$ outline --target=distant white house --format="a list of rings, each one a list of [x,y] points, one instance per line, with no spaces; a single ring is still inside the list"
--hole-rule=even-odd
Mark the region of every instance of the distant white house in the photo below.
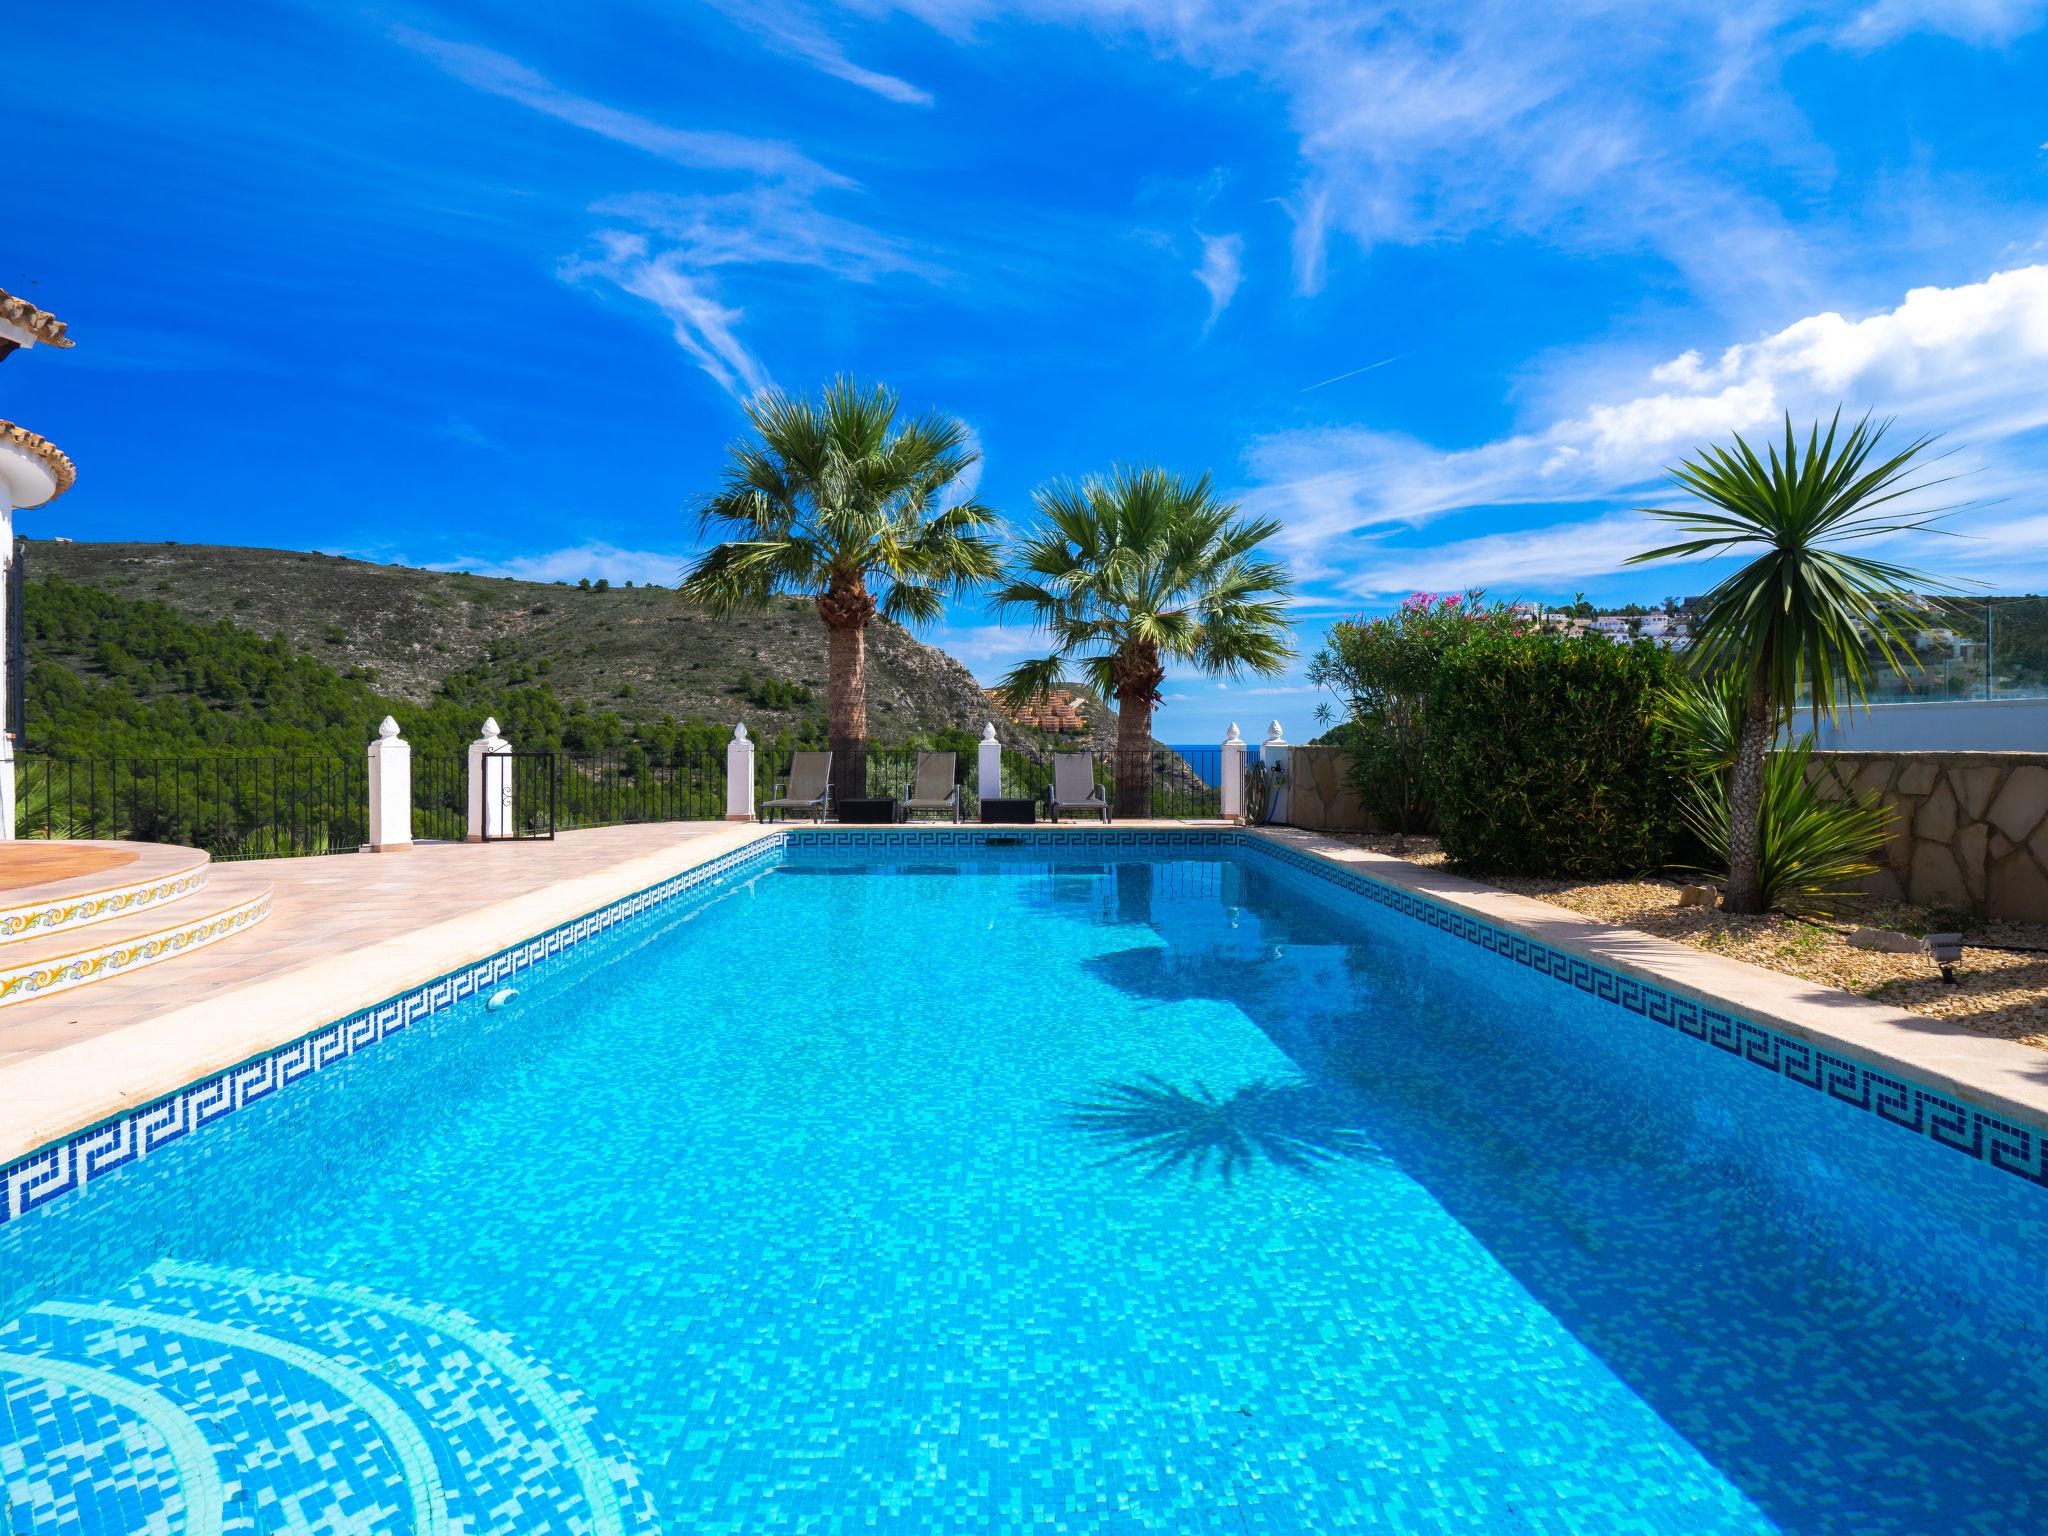
[[[1533,622],[1543,618],[1543,608],[1540,603],[1525,601],[1511,604],[1509,611],[1513,617]]]
[[[1639,620],[1638,632],[1642,637],[1657,640],[1667,637],[1673,630],[1673,621],[1670,615],[1660,612],[1656,612],[1644,616]]]
[[[1630,638],[1633,632],[1631,619],[1616,615],[1603,615],[1592,620],[1592,628],[1597,632],[1610,638],[1624,640]]]

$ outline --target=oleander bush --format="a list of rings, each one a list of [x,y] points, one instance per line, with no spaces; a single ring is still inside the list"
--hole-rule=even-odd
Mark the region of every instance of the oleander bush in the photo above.
[[[1684,777],[1676,737],[1659,709],[1680,670],[1671,653],[1644,641],[1622,646],[1599,638],[1572,639],[1532,632],[1479,634],[1443,655],[1436,669],[1431,704],[1428,791],[1445,851],[1453,861],[1487,872],[1589,878],[1636,874],[1662,869],[1687,839],[1680,789]]]
[[[1332,625],[1308,672],[1310,681],[1335,693],[1347,707],[1347,719],[1322,739],[1350,754],[1350,782],[1378,826],[1396,832],[1396,852],[1402,851],[1406,834],[1430,829],[1435,724],[1432,703],[1444,658],[1483,637],[1521,635],[1526,625],[1502,604],[1487,604],[1480,590],[1454,594],[1416,592],[1385,617],[1344,619]]]

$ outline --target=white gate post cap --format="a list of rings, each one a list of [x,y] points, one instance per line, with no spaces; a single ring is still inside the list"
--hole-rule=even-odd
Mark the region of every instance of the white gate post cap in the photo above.
[[[379,739],[388,740],[396,738],[400,735],[400,729],[394,717],[388,714],[381,723],[378,729]]]
[[[1233,721],[1228,727],[1224,743],[1226,745],[1241,744],[1242,739],[1238,725]]]

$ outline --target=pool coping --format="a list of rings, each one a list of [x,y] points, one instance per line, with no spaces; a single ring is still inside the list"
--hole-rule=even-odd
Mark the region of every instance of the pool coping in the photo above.
[[[1149,821],[1038,827],[735,825],[370,945],[235,987],[63,1050],[0,1066],[0,1224],[10,1219],[519,970],[789,841],[1019,843],[1130,838],[1191,846],[1264,842],[1379,898],[1398,891],[1419,905],[1411,915],[1505,954],[1489,933],[1520,938],[1512,958],[1669,1023],[1677,997],[1685,1031],[2038,1183],[2048,1184],[2048,1053],[1599,921],[1538,901],[1300,830]],[[1799,1071],[1758,1047],[1771,1033],[1811,1047]],[[1941,1098],[1979,1112],[1959,1124]],[[1830,1057],[1869,1069],[1828,1074]],[[1546,950],[1579,962],[1575,968],[1545,958]]]

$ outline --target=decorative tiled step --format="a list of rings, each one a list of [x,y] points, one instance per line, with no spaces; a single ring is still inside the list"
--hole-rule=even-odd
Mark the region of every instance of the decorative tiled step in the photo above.
[[[163,1261],[108,1300],[49,1300],[0,1331],[0,1465],[15,1468],[18,1508],[0,1508],[29,1531],[338,1531],[385,1536],[657,1536],[660,1522],[622,1446],[597,1425],[594,1407],[509,1338],[450,1308],[347,1283]]]
[[[196,894],[205,887],[209,876],[209,857],[199,850],[172,845],[114,842],[75,843],[23,840],[0,843],[0,947],[128,916]]]
[[[0,1006],[75,988],[138,967],[160,963],[244,931],[268,915],[271,903],[271,883],[250,870],[212,871],[201,891],[95,923],[81,930],[61,930],[0,945]]]

